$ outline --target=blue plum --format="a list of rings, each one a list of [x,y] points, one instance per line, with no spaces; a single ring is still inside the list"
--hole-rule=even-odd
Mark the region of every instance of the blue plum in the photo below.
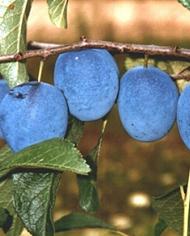
[[[177,123],[179,132],[181,137],[183,141],[189,150],[190,148],[190,84],[189,86],[188,84],[182,92],[179,98],[177,109]]]
[[[175,121],[177,109],[178,94],[178,90],[175,84],[171,79],[168,74],[153,66],[147,67],[138,66],[131,69],[124,74],[121,80],[120,85],[120,90],[118,98],[118,103],[119,115],[123,126],[130,136],[137,140],[146,142],[158,140],[165,136],[169,131]]]
[[[0,103],[4,97],[9,91],[9,87],[7,81],[4,79],[0,79]],[[3,134],[0,128],[0,139],[4,139]]]
[[[25,84],[20,85],[10,90],[8,94],[4,97],[1,103],[0,110],[0,125],[4,136],[8,144],[12,150],[16,152],[21,150],[29,146],[52,138],[59,137],[64,137],[67,128],[68,118],[68,110],[66,102],[63,94],[60,90],[53,86],[45,83],[30,82]]]
[[[54,78],[54,82],[57,87],[63,91],[68,103],[68,106],[71,114],[80,120],[85,121],[91,121],[96,120],[102,117],[108,113],[111,109],[116,99],[118,92],[119,83],[118,76],[119,71],[117,65],[109,52],[105,50],[101,49],[87,49],[85,50],[77,51],[60,54],[58,58],[55,65]]]
[[[0,79],[0,103],[4,97],[9,91],[9,87],[7,81],[4,79]]]

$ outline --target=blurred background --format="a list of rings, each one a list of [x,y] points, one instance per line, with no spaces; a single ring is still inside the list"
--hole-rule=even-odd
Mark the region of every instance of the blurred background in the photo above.
[[[118,116],[117,107],[114,107],[109,116],[109,121],[102,147],[99,165],[98,176],[98,184],[101,206],[96,214],[106,221],[115,225],[124,232],[132,236],[153,236],[153,228],[158,216],[151,207],[151,197],[159,195],[186,181],[190,164],[190,153],[180,139],[176,125],[172,129],[168,135],[160,141],[151,143],[144,143],[138,142],[129,137],[124,131],[122,127]],[[190,43],[190,12],[175,0],[70,0],[68,8],[68,29],[60,29],[55,27],[49,20],[46,1],[40,0],[34,0],[28,23],[28,41],[37,41],[55,43],[71,43],[79,40],[80,36],[85,35],[87,38],[92,39],[149,44],[167,45],[185,47],[189,47]],[[75,210],[79,210],[78,201],[78,190],[74,174],[64,173],[57,200],[55,214],[56,219],[62,215]],[[101,128],[101,121],[99,121],[85,124],[85,131],[80,146],[81,152],[85,154],[95,145]],[[42,80],[52,82],[54,64],[56,57],[51,57],[46,61]],[[69,233],[59,234],[62,235],[75,235],[94,236],[109,235],[106,231],[100,230],[92,230],[88,231],[80,231]],[[39,61],[32,59],[28,61],[28,70],[35,77],[37,77]],[[115,55],[122,76],[125,69],[124,63],[126,55]],[[162,234],[165,236],[177,236],[172,230],[168,230]]]

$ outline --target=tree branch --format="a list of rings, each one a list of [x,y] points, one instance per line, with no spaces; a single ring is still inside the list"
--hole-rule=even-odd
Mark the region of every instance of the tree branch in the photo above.
[[[75,43],[69,44],[59,44],[45,43],[33,41],[28,43],[29,50],[24,52],[20,52],[15,54],[0,55],[0,63],[4,63],[18,61],[23,61],[27,59],[37,57],[43,59],[45,59],[52,55],[60,54],[61,53],[71,51],[84,49],[91,48],[97,48],[106,49],[111,52],[121,54],[139,55],[140,54],[147,56],[160,56],[166,58],[178,59],[186,61],[190,61],[190,49],[181,48],[168,46],[148,45],[138,44],[122,43],[106,41],[102,41],[88,40],[83,36],[80,41]],[[190,81],[190,72],[186,73],[187,74],[180,73],[176,75],[170,75],[175,80],[179,80],[181,79]]]
[[[71,44],[67,45],[49,44],[37,42],[30,42],[28,45],[29,49],[33,49],[27,51],[14,54],[4,55],[0,56],[0,63],[3,63],[17,61],[22,61],[30,58],[37,57],[44,59],[52,55],[55,55],[64,52],[83,49],[92,48],[96,48],[107,49],[108,51],[121,54],[121,53],[134,54],[132,55],[138,54],[142,54],[152,56],[157,56],[170,57],[187,61],[190,61],[190,49],[181,48],[168,46],[148,45],[138,44],[120,43],[116,42],[102,41],[87,40],[83,37],[81,41]]]

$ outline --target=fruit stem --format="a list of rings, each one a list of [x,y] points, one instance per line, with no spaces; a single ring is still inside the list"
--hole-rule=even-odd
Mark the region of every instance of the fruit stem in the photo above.
[[[144,67],[147,68],[148,66],[149,55],[147,54],[145,54],[144,57]]]
[[[98,162],[100,155],[100,153],[102,145],[103,138],[107,124],[108,120],[106,119],[104,119],[103,122],[101,130],[101,133],[99,137],[96,145],[94,149],[92,150],[95,150],[96,154],[96,156],[95,154],[93,160],[96,164]]]
[[[106,128],[108,120],[106,118],[103,122],[102,126],[101,133],[99,140],[98,150],[97,159],[99,158],[100,154],[100,152],[102,144],[103,138]]]
[[[189,173],[187,186],[187,190],[185,196],[183,200],[184,208],[184,216],[183,223],[184,221],[183,228],[183,236],[188,236],[188,232],[189,220],[189,213],[190,197],[190,170]]]
[[[38,74],[38,81],[40,84],[41,81],[43,68],[44,66],[44,60],[41,60],[40,62]]]

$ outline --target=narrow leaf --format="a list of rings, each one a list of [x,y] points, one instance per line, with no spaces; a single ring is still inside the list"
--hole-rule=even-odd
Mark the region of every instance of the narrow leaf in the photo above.
[[[83,176],[79,175],[77,177],[79,189],[79,198],[80,198],[79,202],[81,209],[82,209],[88,212],[95,212],[99,207],[99,200],[96,181],[97,183],[97,165],[98,159],[100,152],[101,147],[104,133],[106,128],[107,120],[106,119],[103,123],[101,133],[96,145],[90,152],[86,158],[87,162],[91,169],[91,171],[87,176]]]
[[[59,175],[54,172],[50,173],[42,173],[29,172],[25,173],[13,174],[14,192],[14,206],[19,216],[27,229],[32,235],[37,236],[54,236],[54,229],[52,217],[52,212],[54,207],[55,201],[55,197],[57,188],[59,181]]]
[[[69,0],[47,0],[49,11],[49,15],[52,22],[54,24],[58,27],[62,27],[67,28],[67,9]]]
[[[16,213],[15,211],[15,214],[13,216],[12,224],[10,229],[6,232],[6,236],[20,236],[21,233],[24,227],[23,228],[23,224],[20,219]]]
[[[10,155],[12,155],[12,151],[11,150],[8,146],[4,146],[4,147],[0,149],[0,164],[1,166],[1,162],[2,162],[8,158],[9,158]]]
[[[77,145],[78,145],[82,137],[84,129],[84,122],[83,122],[79,120],[74,117],[70,116],[68,127],[68,132],[66,138],[72,142],[73,143]]]
[[[11,221],[12,221],[11,217],[9,213],[6,209],[0,208],[0,228],[3,228],[4,231],[4,228],[7,228],[7,225],[6,227],[8,220],[9,222],[10,223],[8,227],[12,226],[11,225]]]
[[[100,219],[92,216],[90,215],[79,213],[72,213],[70,214],[65,216],[55,222],[55,230],[56,232],[60,232],[69,230],[85,228],[102,228],[109,229],[113,229],[115,228],[111,225],[106,223]]]
[[[153,198],[153,206],[159,215],[159,216],[168,226],[169,227],[175,230],[181,235],[182,235],[183,227],[183,202],[181,196],[180,190],[181,189],[177,188],[162,196],[157,197]],[[189,233],[190,235],[190,230]]]
[[[94,160],[95,157],[97,152],[97,148],[96,147],[86,159],[92,171],[86,176],[77,175],[78,184],[79,188],[79,202],[81,209],[82,209],[88,212],[94,212],[98,209],[99,205],[99,201],[96,183],[97,177],[97,165],[95,161]]]
[[[0,54],[2,55],[22,52],[26,50],[26,23],[27,19],[30,9],[31,4],[31,0],[9,0],[5,1],[0,1],[0,43],[1,41],[0,50]],[[0,70],[3,77],[7,79],[11,88],[12,87],[25,82],[28,81],[28,77],[25,64],[22,62],[10,62],[12,63],[0,64]]]
[[[11,215],[15,214],[14,213],[14,209],[12,203],[13,186],[12,180],[9,178],[5,179],[5,180],[0,182],[0,208],[3,208],[8,210]]]
[[[163,219],[159,218],[159,219],[155,226],[154,231],[154,236],[161,236],[161,235],[165,230],[167,227],[168,227],[166,223]]]
[[[22,223],[17,215],[13,206],[13,184],[12,179],[8,178],[5,180],[0,182],[0,208],[6,209],[5,210],[7,213],[8,211],[8,216],[6,220],[6,222],[4,222],[3,229],[7,236],[19,236],[23,228],[23,224]]]
[[[190,9],[190,0],[178,0],[178,2],[179,2],[185,7],[189,9]]]
[[[0,163],[0,177],[1,177],[14,170],[18,168],[41,168],[50,169],[58,171],[71,171],[75,173],[86,174],[90,171],[90,169],[86,162],[82,157],[82,156],[78,150],[74,145],[74,144],[67,140],[65,140],[58,138],[56,138],[33,145],[17,153],[9,155],[5,160]]]
[[[90,180],[90,177],[82,176],[78,175],[79,194],[80,202],[79,200],[80,207],[84,210],[88,212],[95,212],[99,207],[99,199],[97,190],[96,183],[92,178]]]

